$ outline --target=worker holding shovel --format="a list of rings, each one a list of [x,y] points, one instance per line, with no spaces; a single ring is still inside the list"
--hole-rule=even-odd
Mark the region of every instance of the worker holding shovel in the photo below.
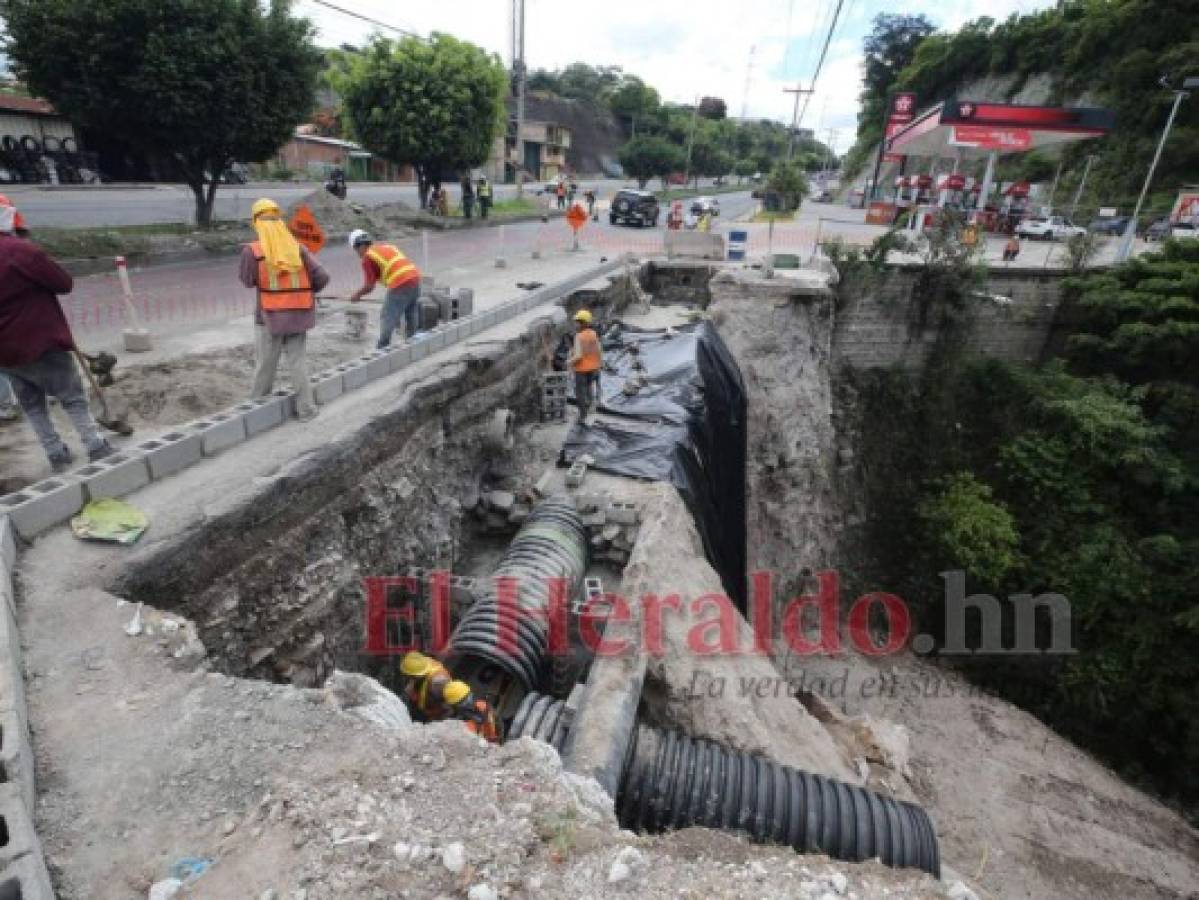
[[[56,397],[78,433],[91,461],[96,461],[115,452],[100,432],[92,415],[73,355],[75,344],[57,296],[72,291],[73,278],[36,245],[17,236],[20,219],[17,210],[8,203],[0,204],[0,375],[6,375],[55,472],[65,471],[74,461],[73,454],[57,432],[48,412],[47,395]]]

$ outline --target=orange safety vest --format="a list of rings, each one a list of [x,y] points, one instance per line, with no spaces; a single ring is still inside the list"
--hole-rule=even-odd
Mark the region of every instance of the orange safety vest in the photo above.
[[[499,728],[494,713],[489,704],[482,700],[476,700],[474,706],[476,716],[466,721],[467,730],[478,735],[491,743],[499,743],[500,739]]]
[[[387,289],[395,288],[419,278],[420,274],[414,264],[406,257],[404,253],[394,246],[389,244],[372,244],[366,252],[366,256],[375,263],[380,272],[380,279]]]
[[[585,328],[578,332],[577,337],[581,345],[581,356],[572,364],[576,373],[589,373],[597,371],[601,368],[601,350],[598,337],[594,329]]]
[[[280,272],[267,265],[260,243],[256,241],[249,245],[258,264],[257,287],[261,308],[266,311],[297,310],[313,309],[314,304],[314,296],[307,268],[303,266],[296,272]]]

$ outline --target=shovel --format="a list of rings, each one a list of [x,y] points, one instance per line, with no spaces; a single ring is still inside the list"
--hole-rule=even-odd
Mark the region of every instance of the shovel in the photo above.
[[[94,375],[84,355],[76,347],[73,351],[88,380],[99,399],[103,415],[96,418],[100,425],[117,434],[125,436],[133,435],[133,429],[124,419],[113,417],[110,412],[105,395]]]

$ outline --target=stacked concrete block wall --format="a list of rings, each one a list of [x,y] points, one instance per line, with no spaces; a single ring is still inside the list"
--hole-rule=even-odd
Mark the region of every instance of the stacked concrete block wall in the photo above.
[[[843,285],[833,339],[834,361],[839,367],[865,369],[897,365],[915,369],[923,364],[939,338],[939,315],[931,310],[924,325],[918,323],[917,272],[899,268],[889,270],[882,280],[862,288]],[[1045,357],[1056,322],[1064,273],[1035,270],[993,270],[978,294],[970,299],[960,338],[969,350],[979,354],[1017,362],[1037,362]]]

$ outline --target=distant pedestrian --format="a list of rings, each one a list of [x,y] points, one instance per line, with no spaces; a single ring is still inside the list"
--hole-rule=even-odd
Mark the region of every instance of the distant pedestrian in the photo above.
[[[1015,261],[1021,249],[1021,245],[1018,237],[1013,233],[1005,244],[1003,251],[1002,261],[1007,262],[1011,262]]]
[[[568,206],[573,206],[574,204],[578,189],[577,183],[573,179],[569,182],[568,189],[568,194],[567,198]]]
[[[567,190],[565,182],[563,180],[559,180],[556,187],[557,208],[563,211],[566,207],[566,198]]]
[[[300,246],[284,222],[280,208],[274,201],[264,198],[254,202],[250,221],[259,239],[243,247],[239,276],[244,286],[256,289],[255,331],[256,343],[256,365],[251,396],[257,399],[271,393],[281,353],[286,357],[292,389],[296,395],[297,416],[302,421],[310,420],[318,413],[306,363],[306,335],[316,324],[315,294],[328,284],[329,276],[304,247]]]
[[[597,219],[595,211],[596,198],[596,194],[594,190],[589,188],[584,193],[584,198],[587,205],[589,219],[590,217],[593,221]]]
[[[74,279],[34,243],[17,236],[19,212],[8,202],[0,206],[0,375],[9,382],[55,473],[65,471],[75,459],[51,422],[46,396],[55,396],[77,432],[91,462],[113,454],[113,448],[101,434],[90,410],[73,353],[75,344],[57,296],[71,292]]]
[[[438,195],[438,214],[444,218],[450,216],[449,195],[448,188],[439,188]]]
[[[485,176],[481,176],[478,181],[477,197],[479,205],[481,218],[487,220],[493,201],[492,187],[489,181]]]
[[[468,173],[462,177],[461,181],[462,207],[464,217],[468,220],[472,218],[472,214],[474,203],[474,193],[471,180]]]
[[[382,243],[376,244],[368,233],[362,230],[355,230],[349,237],[350,244],[362,261],[364,284],[349,297],[351,303],[358,302],[373,290],[378,282],[382,281],[387,291],[380,317],[380,335],[377,348],[384,349],[390,345],[393,333],[402,321],[405,326],[405,336],[410,338],[418,331],[419,322],[420,271],[399,248],[391,244]]]

